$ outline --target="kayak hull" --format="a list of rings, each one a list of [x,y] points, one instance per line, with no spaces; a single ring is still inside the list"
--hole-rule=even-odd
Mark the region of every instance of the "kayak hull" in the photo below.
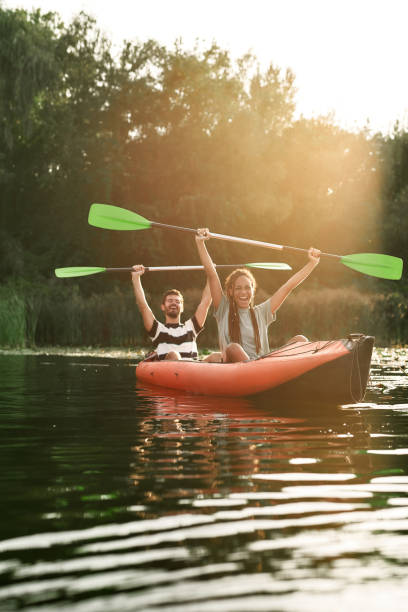
[[[259,359],[246,362],[221,364],[196,361],[142,361],[136,368],[136,376],[138,380],[147,384],[174,389],[195,394],[228,397],[237,397],[278,398],[291,400],[318,401],[336,404],[360,402],[364,397],[369,374],[374,337],[355,334],[345,339],[313,342],[296,342],[284,346]]]

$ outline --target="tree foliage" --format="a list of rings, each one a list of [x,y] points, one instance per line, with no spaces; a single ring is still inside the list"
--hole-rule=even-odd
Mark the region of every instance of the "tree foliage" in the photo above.
[[[295,117],[295,76],[289,71],[284,72],[272,64],[263,71],[250,53],[235,62],[216,43],[187,50],[177,42],[171,50],[153,41],[124,43],[117,57],[92,18],[82,13],[66,26],[56,14],[0,9],[0,197],[1,247],[0,271],[4,279],[19,275],[49,280],[54,267],[74,265],[116,266],[140,262],[150,265],[193,263],[198,260],[193,239],[160,230],[130,233],[100,231],[87,225],[88,208],[93,201],[117,204],[136,211],[153,220],[194,227],[207,226],[217,232],[307,248],[312,244],[329,252],[342,254],[381,250],[401,256],[406,250],[406,230],[408,137],[400,130],[389,138],[345,131],[323,118],[312,120]],[[219,263],[280,258],[246,247],[219,242],[210,248]],[[358,275],[330,263],[321,266],[317,278],[324,285],[362,281]],[[167,278],[161,282],[197,286],[197,275],[181,279]],[[296,268],[304,263],[297,254],[288,260]],[[93,291],[107,281],[92,282]],[[148,287],[158,280],[146,279]]]

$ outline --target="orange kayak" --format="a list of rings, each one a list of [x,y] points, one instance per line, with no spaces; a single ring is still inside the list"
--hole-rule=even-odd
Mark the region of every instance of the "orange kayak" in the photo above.
[[[338,404],[359,402],[363,399],[367,385],[374,342],[374,337],[351,333],[347,338],[338,340],[291,343],[275,350],[263,357],[246,362],[221,364],[196,361],[143,361],[136,366],[136,376],[139,381],[151,385],[184,391],[192,394],[231,397],[245,397],[249,396],[270,397],[275,396],[287,399],[321,401]]]

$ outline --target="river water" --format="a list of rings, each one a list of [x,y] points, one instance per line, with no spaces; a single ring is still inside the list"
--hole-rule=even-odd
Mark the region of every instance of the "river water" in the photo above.
[[[89,356],[0,355],[0,507],[0,610],[62,610],[81,612],[141,610],[152,611],[275,611],[358,610],[367,605],[371,610],[407,610],[408,585],[408,396],[408,351],[376,350],[365,403],[335,408],[272,405],[261,408],[249,401],[170,395],[136,386],[133,359]]]

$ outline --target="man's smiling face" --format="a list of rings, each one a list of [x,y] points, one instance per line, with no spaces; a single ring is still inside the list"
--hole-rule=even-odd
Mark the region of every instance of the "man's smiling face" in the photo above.
[[[183,299],[179,296],[174,294],[170,294],[166,296],[166,297],[161,307],[166,317],[171,320],[177,321],[183,311]]]

